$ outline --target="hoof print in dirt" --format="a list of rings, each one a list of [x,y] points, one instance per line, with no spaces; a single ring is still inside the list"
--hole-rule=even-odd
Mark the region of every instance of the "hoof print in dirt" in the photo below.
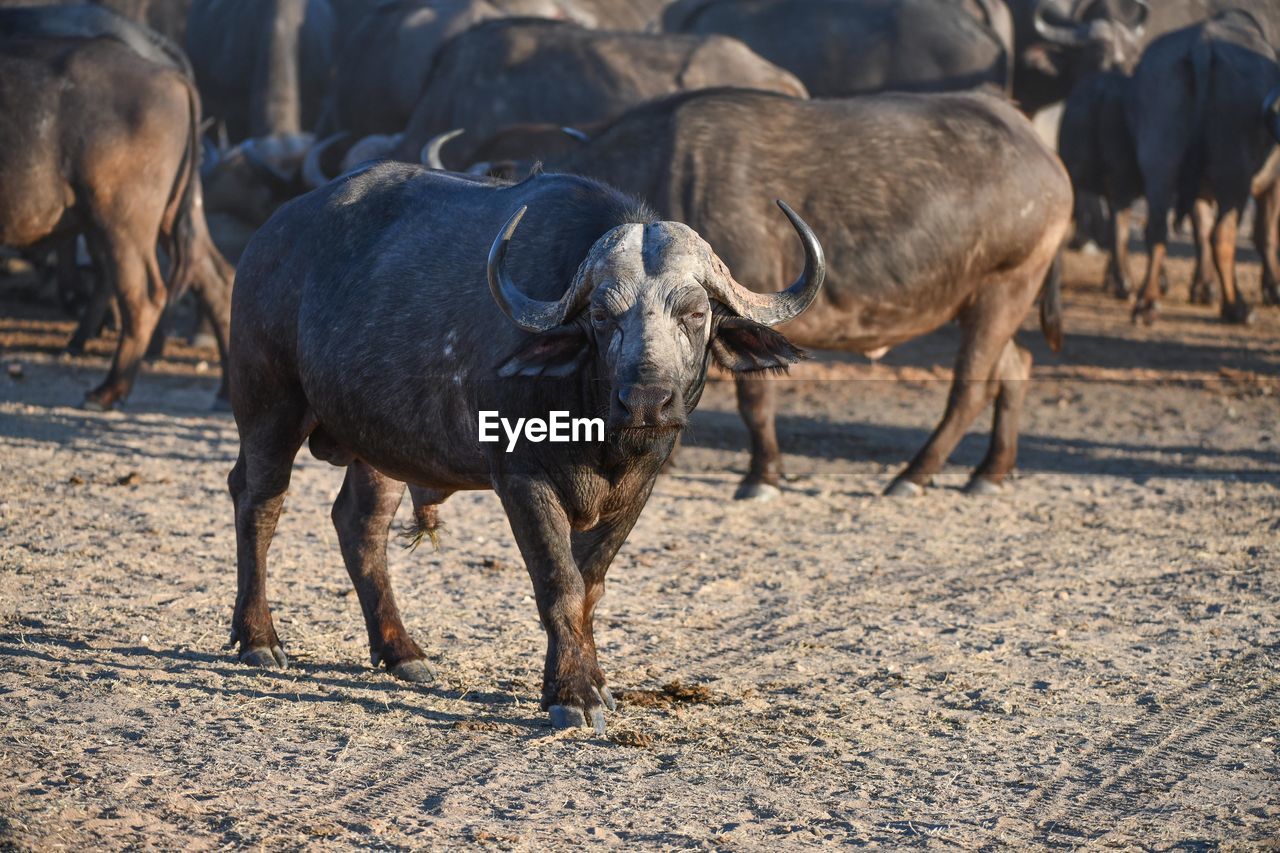
[[[388,670],[396,678],[407,682],[423,684],[433,682],[437,676],[426,660],[416,659],[401,662]]]
[[[781,495],[781,490],[777,486],[767,483],[743,483],[735,492],[734,499],[739,501],[766,502],[774,500]]]

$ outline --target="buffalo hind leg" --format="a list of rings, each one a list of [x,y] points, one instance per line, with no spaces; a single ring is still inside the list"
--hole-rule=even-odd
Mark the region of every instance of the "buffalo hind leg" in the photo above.
[[[779,496],[782,471],[780,450],[776,432],[776,387],[770,379],[739,376],[735,379],[739,410],[750,435],[750,469],[734,495],[735,499],[765,501]]]
[[[1104,288],[1118,299],[1126,299],[1133,293],[1128,268],[1128,243],[1130,212],[1128,208],[1112,205],[1111,209],[1110,234],[1110,255],[1104,276]]]
[[[1275,179],[1269,187],[1257,196],[1257,212],[1253,229],[1255,246],[1262,260],[1263,269],[1261,298],[1262,304],[1270,306],[1280,305],[1280,265],[1277,254],[1277,242],[1280,238],[1280,179]]]
[[[1191,215],[1192,234],[1195,251],[1195,262],[1189,296],[1191,304],[1210,305],[1214,302],[1215,281],[1213,267],[1212,235],[1214,224],[1214,208],[1212,202],[1201,199],[1195,202]]]
[[[1222,303],[1220,313],[1223,320],[1228,323],[1247,324],[1253,320],[1253,312],[1239,292],[1235,272],[1235,254],[1240,206],[1221,204],[1213,232],[1213,250],[1215,263],[1222,288]]]
[[[943,418],[929,439],[903,472],[898,475],[885,491],[890,496],[912,496],[921,494],[945,462],[983,408],[998,395],[1000,388],[995,379],[998,361],[1034,298],[1036,289],[1028,289],[1030,295],[1025,305],[1017,304],[1020,296],[1013,281],[1008,280],[985,290],[978,299],[961,313],[962,341],[955,365],[954,376]]]
[[[103,253],[107,261],[101,269],[102,274],[110,279],[121,313],[121,330],[112,364],[105,380],[85,397],[84,408],[100,411],[109,410],[129,393],[148,345],[165,306],[167,294],[153,246],[128,239],[123,233],[108,233],[103,242]]]
[[[382,475],[364,462],[356,461],[348,466],[345,481],[332,509],[332,517],[348,573],[359,598],[370,642],[371,664],[376,667],[381,663],[396,677],[413,682],[430,682],[434,676],[421,649],[409,636],[401,620],[394,598],[387,566],[387,541],[390,527],[405,491],[405,484]]]
[[[1031,353],[1010,339],[1001,354],[991,381],[996,388],[991,441],[985,458],[975,471],[965,490],[969,494],[994,494],[999,492],[1003,480],[1016,463],[1018,430],[1021,411],[1028,389],[1032,359]]]
[[[273,399],[268,395],[261,396],[262,403],[249,419],[240,411],[241,447],[238,459],[228,478],[229,490],[234,504],[237,545],[237,595],[229,643],[239,645],[239,655],[242,662],[265,668],[287,667],[287,660],[273,623],[267,599],[267,556],[289,485],[294,458],[303,440],[302,425],[306,404],[285,393]]]

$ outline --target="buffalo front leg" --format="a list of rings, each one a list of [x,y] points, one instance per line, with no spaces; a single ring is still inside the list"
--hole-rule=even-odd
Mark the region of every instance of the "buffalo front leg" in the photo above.
[[[588,610],[586,585],[572,553],[568,518],[553,488],[547,482],[514,476],[498,484],[498,491],[533,585],[539,614],[548,642],[543,678],[542,707],[548,712],[553,726],[563,728],[587,725],[588,720],[600,734],[604,729],[604,700],[596,687],[594,675],[597,668],[584,636],[583,614]]]
[[[359,599],[369,637],[371,662],[375,667],[382,663],[395,677],[412,682],[430,682],[434,676],[421,649],[409,636],[401,620],[394,598],[387,566],[387,541],[390,527],[405,490],[405,484],[387,477],[359,460],[349,465],[342,488],[333,506],[332,515],[346,567]]]
[[[782,471],[780,450],[776,432],[776,386],[768,379],[739,376],[735,379],[739,411],[747,427],[750,438],[750,470],[734,494],[735,500],[748,500],[767,501],[779,496]]]
[[[631,530],[647,500],[648,489],[642,497],[632,501],[623,515],[590,531],[572,534],[572,548],[584,585],[584,597],[581,617],[583,644],[590,661],[593,684],[609,711],[615,710],[616,703],[607,685],[607,680],[599,664],[594,634],[594,611],[605,592],[605,579],[608,568]]]
[[[997,363],[993,379],[996,387],[994,415],[990,446],[984,460],[975,471],[965,490],[969,494],[997,494],[1005,477],[1016,464],[1018,431],[1021,409],[1027,393],[1032,359],[1031,354],[1011,339],[1005,346]]]

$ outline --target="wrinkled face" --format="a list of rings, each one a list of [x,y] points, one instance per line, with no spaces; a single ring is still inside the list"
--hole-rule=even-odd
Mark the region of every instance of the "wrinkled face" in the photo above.
[[[691,229],[674,223],[624,226],[611,247],[597,259],[593,273],[597,281],[587,313],[596,346],[613,387],[609,419],[610,428],[683,427],[686,417],[686,395],[704,379],[712,325],[711,303],[703,283],[710,249]]]
[[[700,397],[711,357],[730,370],[758,371],[783,368],[803,356],[783,337],[765,326],[735,314],[709,295],[733,285],[728,270],[696,232],[681,223],[661,222],[647,225],[630,224],[617,227],[599,240],[579,269],[573,288],[584,288],[584,308],[561,325],[541,333],[499,367],[501,376],[567,376],[594,358],[597,376],[608,381],[608,427],[612,432],[678,430],[686,424],[688,412]]]

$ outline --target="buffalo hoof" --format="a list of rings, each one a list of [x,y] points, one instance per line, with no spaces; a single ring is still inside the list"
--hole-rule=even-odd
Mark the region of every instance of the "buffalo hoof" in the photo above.
[[[1264,285],[1262,292],[1261,301],[1264,306],[1275,306],[1280,305],[1280,289],[1274,285]]]
[[[781,495],[781,491],[777,486],[767,483],[744,482],[739,486],[734,495],[734,499],[740,501],[766,502],[774,500]]]
[[[288,659],[280,645],[271,647],[258,647],[250,649],[240,654],[239,658],[242,663],[264,669],[288,669]]]
[[[562,705],[553,705],[548,709],[551,725],[557,729],[584,728],[590,725],[597,735],[603,736],[606,730],[605,725],[604,710],[600,708],[595,708],[590,711],[591,722],[588,724],[586,713],[580,708]]]
[[[1252,324],[1256,318],[1256,311],[1242,299],[1238,298],[1235,302],[1222,305],[1221,316],[1222,321],[1230,324],[1243,325]]]
[[[973,496],[990,496],[999,495],[1004,492],[1004,487],[1001,485],[983,477],[973,477],[963,490],[965,494]]]
[[[388,670],[395,678],[409,682],[422,684],[429,683],[435,680],[435,673],[428,663],[420,658],[401,662]]]
[[[611,692],[607,686],[602,686],[597,689],[597,693],[605,706],[610,711],[616,711],[617,706],[616,701]]]
[[[1214,299],[1212,286],[1207,282],[1198,282],[1193,284],[1190,291],[1189,300],[1190,304],[1203,305],[1209,305],[1213,304]]]
[[[900,478],[895,480],[888,486],[884,492],[884,496],[898,498],[912,498],[921,496],[924,492],[924,488],[920,485],[912,481]]]
[[[1145,325],[1149,326],[1153,325],[1158,315],[1158,308],[1156,302],[1143,300],[1138,302],[1134,307],[1131,316],[1131,323],[1136,324],[1140,321]]]
[[[103,400],[91,394],[86,396],[82,404],[81,408],[86,411],[95,412],[106,412],[111,410],[112,406]]]
[[[1119,276],[1114,272],[1109,269],[1105,281],[1106,290],[1115,298],[1127,300],[1132,293],[1132,286],[1128,280]]]

